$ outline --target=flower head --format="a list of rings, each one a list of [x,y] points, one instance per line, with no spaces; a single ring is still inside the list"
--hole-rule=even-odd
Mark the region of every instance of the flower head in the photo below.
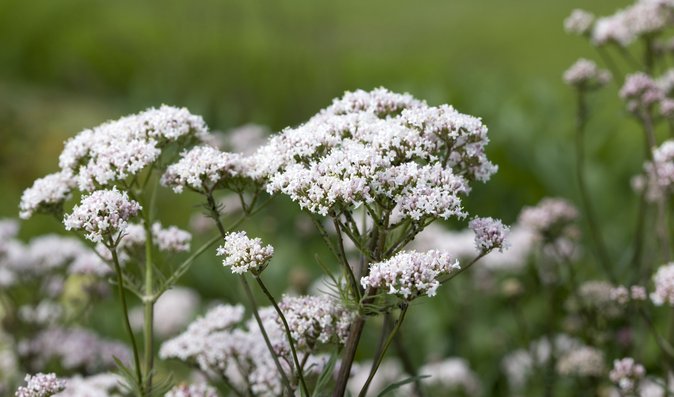
[[[583,10],[579,9],[574,9],[570,15],[564,20],[564,28],[567,33],[582,35],[588,34],[590,31],[595,18],[593,14]]]
[[[128,194],[114,188],[111,190],[99,190],[83,197],[79,205],[74,207],[72,213],[66,215],[63,222],[67,230],[81,230],[86,232],[86,238],[94,242],[100,242],[107,238],[114,240],[122,234],[127,226],[128,220],[133,217],[141,210],[141,206],[136,201],[129,199]]]
[[[475,234],[475,245],[479,252],[485,253],[498,248],[501,252],[506,246],[505,239],[510,227],[505,226],[500,220],[490,218],[475,218],[468,224]]]
[[[579,88],[597,88],[606,85],[612,78],[611,73],[607,70],[601,69],[592,61],[585,59],[579,59],[568,69],[564,73],[563,77],[566,84]]]
[[[344,343],[348,336],[351,323],[354,318],[354,313],[346,309],[336,300],[327,296],[302,296],[298,297],[284,296],[279,305],[288,323],[291,334],[299,348],[313,347],[318,343]]]
[[[649,295],[655,305],[669,304],[674,306],[674,263],[670,262],[670,263],[660,266],[653,277],[653,279],[655,286],[655,291]]]
[[[628,357],[618,360],[614,360],[613,368],[609,373],[609,379],[619,387],[622,392],[631,392],[635,390],[638,385],[638,382],[645,377],[645,370],[643,365],[636,363],[634,359],[630,357]]]
[[[92,129],[85,130],[66,142],[64,149],[59,158],[60,168],[74,175],[80,190],[89,191],[112,184],[138,174],[144,169],[158,159],[164,147],[171,143],[203,140],[207,133],[207,128],[201,117],[190,114],[185,108],[178,108],[164,105],[157,109],[151,108],[137,114],[123,117],[117,120],[108,122]]]
[[[462,208],[461,197],[469,193],[469,183],[476,180],[486,182],[497,169],[486,157],[485,148],[488,142],[486,127],[479,118],[463,114],[447,104],[433,108],[407,94],[393,93],[382,88],[367,92],[361,90],[347,93],[299,127],[287,129],[272,138],[253,155],[255,165],[253,173],[259,178],[267,180],[266,190],[270,193],[282,192],[310,212],[325,215],[340,208],[351,208],[377,201],[390,203],[400,217],[416,220],[438,217],[444,219],[467,216]]]
[[[62,209],[63,203],[71,197],[71,192],[75,185],[73,178],[68,172],[57,172],[36,180],[31,187],[25,190],[22,195],[20,203],[20,218],[27,219],[36,213],[54,213],[58,214]]]
[[[434,296],[440,284],[439,278],[460,269],[459,263],[456,259],[452,259],[448,253],[435,250],[422,253],[414,251],[402,252],[386,261],[372,264],[369,270],[369,275],[361,278],[361,283],[364,288],[384,288],[389,293],[408,301],[423,295]]]
[[[625,101],[630,112],[636,112],[641,109],[648,108],[664,99],[664,94],[662,90],[651,77],[643,73],[639,72],[634,74],[628,75],[620,91],[620,97]]]
[[[26,375],[25,379],[26,385],[18,388],[15,394],[16,397],[49,397],[65,389],[66,385],[65,381],[60,379],[53,373],[45,374],[40,373],[33,375]]]
[[[561,375],[587,377],[599,377],[604,375],[605,371],[604,356],[603,352],[595,348],[587,346],[582,346],[567,353],[562,356],[557,363],[557,370]]]
[[[185,384],[181,384],[174,387],[169,392],[165,394],[165,397],[218,397],[219,395],[216,390],[216,389],[206,384],[193,384],[189,385]]]
[[[263,246],[260,238],[249,239],[246,232],[235,232],[227,234],[225,238],[225,245],[217,248],[217,255],[224,256],[223,265],[231,267],[232,273],[241,274],[249,271],[255,275],[259,274],[265,269],[274,253],[274,248],[270,245]]]
[[[165,186],[171,187],[176,193],[180,193],[186,187],[199,192],[206,193],[211,192],[218,184],[223,184],[232,179],[245,177],[248,172],[248,163],[246,158],[239,154],[222,152],[215,148],[208,146],[197,146],[188,151],[183,152],[179,161],[169,166],[160,181]]]

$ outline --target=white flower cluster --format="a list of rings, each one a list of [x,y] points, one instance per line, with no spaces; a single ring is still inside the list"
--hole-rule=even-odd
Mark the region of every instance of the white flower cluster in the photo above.
[[[181,193],[186,187],[195,191],[203,193],[210,193],[217,185],[226,183],[230,178],[245,177],[251,174],[250,170],[251,160],[237,153],[222,152],[215,148],[208,146],[197,146],[188,151],[183,152],[179,161],[169,166],[161,179],[162,184],[173,189],[177,193]]]
[[[591,377],[599,377],[603,376],[605,372],[604,353],[600,350],[593,347],[586,346],[582,346],[567,353],[561,356],[557,364],[557,371],[562,375],[568,376]]]
[[[631,301],[643,301],[647,299],[647,293],[645,288],[641,286],[637,285],[632,285],[629,289],[621,284],[620,286],[613,288],[610,292],[610,299],[622,305],[626,304]]]
[[[166,144],[180,140],[201,140],[207,135],[207,128],[202,118],[191,114],[184,108],[177,108],[163,105],[158,109],[152,108],[137,114],[123,117],[115,121],[108,122],[89,130],[85,130],[66,142],[64,149],[59,158],[59,164],[62,169],[71,172],[81,190],[87,191],[119,181],[138,174],[160,156],[161,150]]]
[[[237,325],[242,321],[244,313],[244,308],[240,305],[233,306],[227,305],[219,305],[212,309],[204,316],[199,318],[189,325],[186,331],[178,336],[164,343],[160,348],[159,355],[161,359],[174,358],[184,361],[196,362],[199,355],[204,353],[208,336],[213,333],[229,329]]]
[[[65,389],[66,385],[65,381],[56,377],[57,376],[53,373],[46,374],[40,373],[33,375],[26,375],[25,379],[26,385],[18,388],[15,394],[15,397],[50,397],[59,392]]]
[[[42,368],[48,363],[56,360],[62,368],[72,370],[80,370],[93,373],[101,369],[110,369],[115,368],[114,356],[125,363],[129,362],[131,355],[127,346],[123,343],[104,339],[89,330],[81,328],[64,328],[54,327],[42,331],[29,340],[20,341],[17,347],[20,355],[29,361],[31,367]]]
[[[570,203],[564,199],[560,198],[543,198],[536,206],[523,208],[518,219],[519,224],[529,229],[537,234],[541,240],[553,240],[560,236],[571,237],[578,233],[573,223],[578,217],[578,210]]]
[[[622,46],[626,46],[635,41],[637,38],[656,33],[674,24],[674,3],[668,0],[637,0],[634,4],[609,16],[598,18],[595,23],[592,33],[592,39],[595,44],[602,45],[609,43],[615,43]]]
[[[460,269],[458,260],[452,258],[447,252],[432,250],[424,253],[414,251],[402,252],[383,262],[375,263],[370,266],[369,275],[361,278],[361,284],[366,289],[384,288],[386,292],[408,301],[423,295],[434,296],[440,284],[440,278]]]
[[[21,196],[20,205],[20,218],[27,219],[36,213],[53,213],[58,214],[62,209],[63,203],[71,197],[71,192],[75,185],[72,176],[66,172],[62,171],[56,173],[50,174],[42,178],[37,179],[30,188],[26,189]]]
[[[509,386],[513,395],[521,395],[529,378],[536,374],[538,370],[546,367],[550,360],[568,353],[582,346],[579,341],[564,334],[558,334],[551,338],[545,337],[540,338],[531,342],[527,349],[519,349],[509,353],[503,359],[501,363],[502,369],[508,380]]]
[[[63,307],[61,304],[48,300],[42,300],[36,305],[23,305],[18,308],[18,316],[24,323],[44,326],[56,323],[63,316]]]
[[[578,9],[574,9],[568,17],[564,21],[564,28],[567,33],[575,34],[580,35],[585,35],[590,32],[595,19],[593,14],[584,10]]]
[[[253,395],[265,397],[274,397],[282,394],[282,381],[272,356],[269,351],[257,322],[253,318],[243,322],[243,306],[220,305],[214,308],[203,317],[192,323],[184,333],[166,342],[161,346],[159,354],[161,359],[175,358],[197,366],[211,376],[220,376],[224,378],[243,394],[251,390]],[[292,377],[295,370],[291,365],[290,346],[275,310],[271,307],[264,307],[259,310],[260,317],[274,351],[278,356],[284,372]],[[288,319],[298,334],[303,332],[317,338],[327,333],[329,327],[334,327],[328,332],[341,332],[340,324],[349,320],[336,318],[329,321],[323,313],[318,313],[317,319],[301,318],[309,313],[307,308],[303,308],[304,312]],[[320,373],[327,363],[327,358],[322,355],[313,355],[312,346],[304,346],[307,359],[305,375]],[[302,339],[308,335],[299,335]],[[327,328],[320,329],[321,325]],[[321,324],[312,323],[317,321]]]
[[[192,237],[190,233],[175,226],[170,226],[167,228],[163,228],[160,222],[155,222],[152,226],[153,241],[160,251],[173,252],[186,252],[190,250],[190,245]]]
[[[63,222],[67,230],[81,230],[86,232],[86,238],[94,242],[105,242],[103,238],[109,238],[114,241],[126,229],[129,219],[133,217],[141,210],[141,206],[135,200],[130,200],[126,192],[121,192],[114,188],[111,190],[99,190],[83,197],[79,205],[74,207],[71,214],[66,215]]]
[[[674,262],[670,262],[670,263],[660,266],[653,277],[653,279],[655,286],[655,290],[650,295],[651,301],[656,305],[668,304],[674,306]]]
[[[627,109],[631,112],[637,112],[650,107],[664,99],[664,92],[652,78],[644,73],[640,72],[627,76],[619,94],[622,99],[627,103]]]
[[[640,187],[646,189],[646,197],[649,201],[654,202],[663,198],[667,194],[671,192],[674,184],[674,140],[667,140],[658,147],[652,150],[653,160],[645,162],[644,167],[645,179]]]
[[[563,78],[566,84],[580,88],[597,88],[605,85],[611,81],[612,75],[608,70],[600,69],[593,61],[581,58],[574,63],[571,67],[564,72]]]
[[[348,337],[351,323],[355,318],[355,314],[342,306],[338,301],[328,296],[302,296],[296,297],[284,296],[279,305],[287,321],[293,339],[298,349],[310,349],[317,345],[330,343],[343,344]]]
[[[500,220],[492,218],[474,218],[469,224],[469,228],[472,229],[475,234],[475,245],[478,251],[482,253],[486,253],[498,248],[502,252],[504,248],[508,248],[505,241],[506,236],[510,229],[501,222]]]
[[[479,378],[471,369],[467,361],[461,358],[448,358],[441,361],[432,363],[424,364],[417,373],[430,376],[430,378],[422,380],[424,385],[438,391],[460,393],[469,396],[481,395],[481,386]]]
[[[266,142],[266,138],[270,135],[271,132],[268,127],[262,125],[252,124],[247,124],[228,130],[225,136],[226,141],[225,144],[226,148],[236,153],[240,153],[247,155],[253,154],[256,150]]]
[[[129,389],[123,378],[116,374],[110,373],[101,373],[87,377],[77,376],[67,379],[67,387],[60,393],[53,396],[56,397],[117,397],[123,395],[124,390]]]
[[[609,379],[619,387],[622,392],[633,392],[638,386],[639,381],[645,377],[645,368],[631,357],[627,357],[619,360],[614,360],[613,368],[609,373]]]
[[[588,306],[595,309],[602,316],[610,318],[618,316],[622,311],[620,305],[619,306],[613,296],[615,289],[611,283],[601,280],[590,280],[582,283],[578,289],[578,297]]]
[[[273,256],[274,250],[271,245],[263,246],[260,238],[250,239],[245,231],[228,233],[225,237],[225,244],[217,248],[217,255],[224,256],[223,265],[231,268],[232,273],[239,274],[250,272],[255,275],[259,275],[266,267]]]
[[[198,293],[191,289],[183,287],[176,287],[163,293],[154,305],[154,325],[153,329],[156,335],[162,339],[172,336],[184,328],[194,317],[199,306],[200,300]],[[132,326],[136,329],[140,330],[143,326],[143,312],[144,308],[139,306],[131,310],[129,315]]]
[[[221,305],[212,309],[203,317],[192,323],[184,333],[164,343],[160,348],[159,355],[162,359],[174,358],[198,366],[201,370],[225,377],[232,384],[241,390],[252,389],[255,395],[269,397],[281,395],[282,387],[281,379],[258,326],[253,319],[242,325],[244,306]],[[286,354],[289,350],[285,336],[278,325],[273,308],[264,308],[259,311],[266,330],[278,355]]]
[[[219,395],[216,389],[206,384],[182,384],[176,386],[166,393],[164,397],[218,397]]]
[[[468,181],[475,180],[487,181],[497,168],[487,160],[484,149],[488,142],[487,129],[479,119],[460,113],[450,106],[431,107],[407,94],[395,94],[382,88],[367,92],[363,91],[349,92],[301,126],[284,130],[280,135],[275,136],[255,153],[257,174],[270,179],[266,189],[271,193],[282,192],[309,211],[323,215],[341,206],[350,207],[379,200],[398,205],[401,216],[412,218],[466,216],[462,209],[460,197],[469,191]]]
[[[207,134],[207,129],[201,117],[191,115],[186,109],[167,106],[163,106],[158,109],[152,108],[138,114],[124,117],[81,132],[66,142],[64,149],[59,158],[60,171],[36,180],[32,186],[24,191],[20,204],[20,216],[25,219],[39,212],[60,213],[64,201],[70,198],[72,189],[77,188],[84,191],[92,191],[139,174],[144,168],[157,160],[163,147],[168,143],[180,140],[191,141],[201,141]]]

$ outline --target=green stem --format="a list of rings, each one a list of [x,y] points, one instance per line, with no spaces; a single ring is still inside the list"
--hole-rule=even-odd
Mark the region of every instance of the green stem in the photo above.
[[[240,275],[240,280],[244,288],[245,293],[251,305],[251,309],[265,341],[265,343],[281,376],[282,382],[286,387],[290,395],[293,395],[293,389],[285,372],[272,345],[263,323],[260,317],[258,308],[254,298],[254,296],[244,275]],[[222,238],[226,237],[227,233],[220,219],[220,216],[217,205],[211,193],[206,195],[208,208],[211,212],[212,217]],[[230,230],[237,226],[235,226],[228,229]],[[246,215],[250,213],[247,211]]]
[[[585,145],[584,138],[587,121],[588,108],[584,90],[578,88],[577,93],[576,138],[576,174],[581,200],[583,206],[591,236],[594,241],[594,245],[596,249],[597,258],[602,269],[611,282],[616,283],[616,278],[611,269],[611,263],[601,231],[596,220],[596,216],[592,202],[588,191],[584,173],[585,169]]]
[[[143,299],[144,309],[144,355],[145,373],[146,391],[152,390],[152,383],[154,359],[154,336],[153,332],[154,318],[153,279],[153,268],[154,266],[152,258],[153,239],[149,216],[145,220],[145,230],[146,234],[145,251],[145,298]]]
[[[396,334],[400,328],[403,321],[407,312],[409,305],[406,301],[405,303],[401,303],[401,309],[399,317],[397,321],[387,339],[383,347],[381,352],[376,359],[373,365],[366,381],[359,394],[359,397],[365,397],[367,393],[369,386],[373,379],[383,359],[388,348],[393,341]]]
[[[265,295],[273,306],[281,320],[283,324],[287,338],[289,343],[294,364],[297,370],[297,374],[300,381],[300,384],[306,396],[310,396],[309,390],[305,382],[303,372],[297,354],[291,331],[286,318],[277,303],[273,296],[259,276],[255,276],[255,279]]]
[[[141,367],[138,348],[133,331],[130,324],[128,313],[128,307],[124,291],[124,281],[120,264],[116,251],[116,247],[112,244],[112,240],[110,237],[108,248],[111,252],[117,278],[118,292],[122,305],[124,322],[126,330],[130,339],[132,347],[137,380],[138,384],[141,388],[141,393],[143,386],[143,379],[141,371]]]
[[[293,389],[285,372],[272,345],[261,318],[259,314],[259,311],[251,289],[243,273],[240,277],[241,282],[244,288],[244,290],[251,305],[252,311],[260,330],[266,345],[281,376],[283,382],[291,396],[294,395]]]

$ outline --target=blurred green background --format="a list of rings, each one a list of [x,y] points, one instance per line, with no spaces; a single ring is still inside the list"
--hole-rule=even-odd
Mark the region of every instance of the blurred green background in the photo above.
[[[482,117],[490,129],[489,156],[501,169],[487,185],[477,186],[465,205],[475,213],[514,222],[522,206],[531,205],[546,195],[560,195],[578,202],[573,170],[573,135],[574,107],[572,91],[562,83],[561,73],[579,57],[598,58],[586,41],[563,33],[562,20],[576,7],[588,7],[588,1],[521,0],[337,1],[202,0],[198,1],[2,0],[0,8],[0,217],[16,217],[20,193],[36,178],[55,170],[63,141],[85,128],[162,103],[187,107],[194,113],[203,115],[211,129],[223,131],[249,122],[267,125],[274,131],[303,122],[346,90],[384,86],[394,91],[406,91],[433,104],[449,103],[466,113]],[[628,121],[617,99],[616,84],[591,97],[592,117],[588,132],[589,181],[612,252],[624,247],[635,216],[637,203],[628,181],[641,167],[642,140],[636,124]],[[442,330],[470,319],[477,303],[472,302],[442,316],[423,317],[429,309],[413,312],[420,326],[408,332],[423,334],[426,346],[441,341],[440,350],[452,354],[493,354],[493,345],[501,342],[493,330],[503,324],[498,316],[471,328],[471,334],[453,328],[450,342]],[[291,266],[301,266],[314,276],[321,272],[311,257],[323,248],[291,233],[277,233],[293,224],[297,206],[282,201],[250,224],[278,248],[276,275],[287,275]],[[232,294],[228,276],[212,257],[192,269],[186,280],[208,297],[227,300]],[[185,227],[198,202],[196,196],[178,196],[162,191],[163,221]],[[58,222],[43,216],[23,223],[23,236],[62,230]],[[599,15],[613,12],[628,1],[594,0],[590,10]],[[441,300],[461,299],[461,288],[448,288]],[[484,373],[495,372],[494,362],[471,363]],[[285,283],[277,284],[274,291],[280,294]],[[117,316],[109,316],[109,325],[116,323]]]

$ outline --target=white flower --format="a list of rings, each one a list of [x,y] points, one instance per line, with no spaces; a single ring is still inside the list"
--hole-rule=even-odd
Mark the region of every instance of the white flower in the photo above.
[[[302,296],[298,297],[284,296],[279,305],[287,321],[292,337],[299,349],[313,348],[317,343],[344,343],[348,337],[351,324],[356,315],[345,308],[333,298],[326,296]],[[279,318],[279,325],[282,325]]]
[[[92,376],[84,377],[78,375],[74,377],[67,379],[67,385],[64,391],[53,397],[115,397],[121,394],[128,386],[122,377],[116,374],[110,373],[101,373]]]
[[[193,384],[189,385],[185,384],[181,384],[174,387],[169,392],[165,394],[165,397],[218,397],[219,395],[216,390],[216,389],[206,384]]]
[[[546,242],[576,237],[577,231],[573,224],[578,218],[578,210],[569,202],[564,199],[558,198],[543,198],[535,207],[524,207],[519,216],[518,223],[523,227],[527,228],[536,234],[537,238]]]
[[[628,7],[618,11],[614,14],[609,16],[600,18],[596,21],[592,34],[592,39],[595,44],[602,45],[612,42],[625,47],[640,37],[653,34],[661,31],[667,27],[672,25],[672,19],[674,16],[674,4],[666,0],[640,0]]]
[[[357,207],[365,203],[386,202],[396,209],[398,217],[414,219],[465,217],[460,198],[470,192],[469,181],[487,181],[497,168],[486,158],[487,129],[480,119],[460,113],[450,106],[431,107],[407,94],[396,94],[383,89],[377,89],[370,92],[361,91],[349,92],[299,127],[287,129],[273,137],[252,156],[251,176],[268,180],[266,188],[270,194],[281,192],[300,204],[301,208],[317,214],[327,215],[334,210]]]
[[[162,228],[161,223],[155,222],[152,226],[153,241],[160,251],[173,252],[186,252],[190,250],[190,245],[192,237],[190,233],[174,226],[170,226],[167,228]]]
[[[591,29],[595,18],[593,14],[583,10],[579,9],[574,9],[570,15],[564,20],[564,28],[567,33],[575,34],[580,35],[584,35],[588,33]]]
[[[49,397],[61,391],[66,387],[66,383],[64,380],[57,378],[54,373],[45,374],[41,373],[38,373],[34,375],[26,375],[24,381],[26,382],[26,386],[22,386],[18,388],[15,394],[16,397]]]
[[[491,218],[475,218],[468,224],[475,234],[475,245],[478,251],[485,253],[498,248],[501,252],[505,248],[507,248],[505,241],[506,236],[509,231],[509,227],[506,226],[499,220]]]
[[[210,146],[197,146],[188,151],[183,152],[179,161],[169,166],[162,177],[161,182],[164,186],[171,187],[176,193],[180,193],[187,187],[198,192],[209,193],[217,186],[237,177],[245,177],[249,171],[247,161],[241,154],[222,152]]]
[[[192,115],[185,108],[177,108],[164,105],[158,109],[151,108],[143,112],[105,123],[92,129],[85,130],[66,142],[64,149],[59,158],[59,164],[62,169],[73,174],[81,190],[90,191],[136,175],[159,158],[162,150],[168,143],[180,141],[202,141],[207,133],[207,129],[201,117]]]
[[[127,192],[119,192],[115,187],[111,190],[99,190],[83,197],[79,205],[75,206],[71,214],[65,216],[64,223],[66,230],[81,230],[87,232],[86,238],[94,242],[100,242],[105,238],[114,240],[126,229],[127,221],[141,210],[141,206],[135,201],[129,199]]]
[[[632,112],[636,112],[644,108],[647,108],[660,101],[664,98],[664,93],[662,90],[651,77],[643,73],[639,72],[627,76],[619,94],[622,99],[626,102],[628,110]]]
[[[63,203],[71,197],[71,192],[75,185],[75,183],[71,175],[67,172],[62,171],[48,175],[35,181],[32,186],[23,192],[20,203],[20,218],[27,219],[36,213],[42,212],[51,213],[59,213],[62,207]]]
[[[653,161],[648,161],[644,164],[646,197],[649,201],[654,202],[662,198],[671,191],[674,184],[674,140],[667,140],[658,147],[653,149]]]
[[[271,245],[263,246],[260,238],[249,239],[245,231],[228,233],[225,237],[225,244],[217,248],[217,255],[224,256],[223,265],[231,267],[232,273],[239,274],[250,272],[255,275],[259,275],[265,268],[273,256],[274,250]]]
[[[467,361],[461,358],[448,358],[441,361],[423,365],[418,371],[419,374],[431,377],[422,380],[423,384],[431,387],[435,390],[441,390],[447,392],[462,392],[470,396],[480,395],[481,391],[480,381],[476,374],[472,371]]]
[[[459,262],[451,258],[448,253],[434,250],[423,253],[413,251],[400,253],[386,261],[372,264],[369,270],[369,275],[361,278],[361,283],[364,288],[384,288],[388,293],[409,301],[421,295],[434,296],[440,284],[439,278],[460,269]]]
[[[656,305],[668,304],[674,306],[674,263],[670,261],[670,263],[660,266],[653,277],[653,279],[655,286],[655,291],[650,294],[651,301]]]
[[[565,71],[563,77],[566,84],[580,88],[589,87],[593,88],[602,86],[608,83],[612,78],[611,73],[607,70],[601,69],[592,61],[580,58],[570,68]]]
[[[561,375],[570,376],[579,376],[598,377],[603,376],[605,371],[604,356],[603,352],[595,348],[586,346],[582,346],[563,355],[561,357],[557,363],[557,370]]]
[[[643,365],[636,363],[634,359],[630,357],[627,357],[619,360],[614,360],[614,364],[613,368],[609,373],[609,379],[619,387],[622,391],[629,392],[634,391],[639,381],[645,377],[645,370]]]
[[[186,326],[194,317],[199,306],[200,300],[199,296],[195,291],[188,288],[180,287],[176,287],[163,293],[154,305],[154,331],[157,336],[163,339],[174,335]],[[132,326],[136,329],[140,330],[143,326],[143,307],[136,307],[130,311],[130,318]]]

